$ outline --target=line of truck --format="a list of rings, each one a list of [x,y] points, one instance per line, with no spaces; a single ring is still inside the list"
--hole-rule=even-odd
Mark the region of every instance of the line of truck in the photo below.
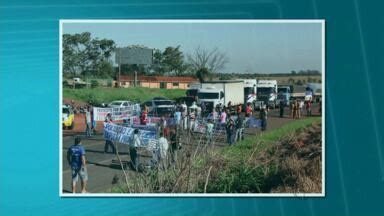
[[[208,81],[201,83],[192,84],[187,91],[187,96],[194,97],[197,101],[198,104],[204,103],[208,111],[216,107],[221,106],[225,106],[231,110],[234,111],[237,106],[249,104],[255,109],[259,109],[263,106],[268,106],[271,108],[275,108],[281,105],[288,106],[292,98],[293,86],[285,85],[278,86],[277,81],[275,80],[265,80],[247,79],[243,80],[230,80]],[[307,91],[304,95],[308,95]]]

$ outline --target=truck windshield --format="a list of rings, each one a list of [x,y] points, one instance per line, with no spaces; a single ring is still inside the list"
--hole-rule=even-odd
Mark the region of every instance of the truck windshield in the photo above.
[[[219,99],[219,93],[212,93],[204,92],[206,93],[201,92],[199,93],[198,94],[198,98],[201,99]]]
[[[263,95],[267,94],[274,93],[273,88],[271,87],[260,87],[258,88],[257,89],[257,94],[259,95]]]
[[[199,90],[196,89],[189,89],[186,91],[186,95],[191,97],[195,97],[197,95],[197,91]]]
[[[68,108],[63,108],[62,111],[63,114],[69,114],[70,112]]]
[[[172,101],[168,101],[164,100],[165,101],[158,100],[160,101],[154,101],[155,105],[158,106],[169,106],[173,105]]]
[[[288,93],[288,88],[278,88],[278,93]]]
[[[254,94],[255,92],[254,93],[254,88],[252,87],[245,87],[244,90],[244,95],[246,96],[250,94]]]

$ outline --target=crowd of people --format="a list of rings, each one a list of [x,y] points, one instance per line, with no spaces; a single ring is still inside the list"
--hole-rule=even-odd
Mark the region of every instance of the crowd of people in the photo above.
[[[261,131],[265,131],[267,127],[268,116],[271,109],[267,106],[260,107],[258,118],[254,113],[254,107],[249,103],[244,107],[241,105],[234,107],[217,106],[213,110],[209,111],[204,103],[198,105],[194,103],[189,108],[184,101],[183,103],[177,104],[174,112],[160,116],[160,120],[155,125],[157,133],[157,148],[152,153],[152,161],[160,170],[164,170],[176,164],[178,151],[181,149],[181,134],[192,133],[199,127],[202,129],[205,142],[207,146],[212,146],[215,141],[217,131],[224,132],[225,130],[227,144],[231,146],[237,142],[244,139],[244,131],[247,121],[252,117],[259,120]],[[75,192],[76,184],[80,176],[82,183],[82,192],[86,192],[86,181],[88,177],[86,170],[85,150],[81,145],[81,138],[75,137],[75,144],[68,149],[67,158],[72,170],[72,188]],[[138,171],[142,169],[138,153],[139,149],[142,145],[143,141],[139,133],[139,129],[134,129],[133,135],[129,149],[129,153],[133,170]],[[312,116],[312,100],[306,101],[294,100],[289,105],[291,119],[300,119],[303,114],[305,106],[307,116]],[[85,112],[85,119],[86,127],[85,136],[88,137],[92,136],[95,125],[93,121],[93,115],[91,107],[88,107]],[[116,154],[116,147],[113,141],[105,139],[104,154],[109,153]],[[139,119],[141,125],[147,125],[150,117],[148,115],[148,107],[143,106]],[[113,123],[112,115],[108,113],[105,118],[105,123]],[[280,117],[284,117],[284,110],[285,104],[280,103]],[[129,126],[133,123],[129,119],[125,119],[124,124]],[[321,112],[321,100],[320,105],[319,112]]]

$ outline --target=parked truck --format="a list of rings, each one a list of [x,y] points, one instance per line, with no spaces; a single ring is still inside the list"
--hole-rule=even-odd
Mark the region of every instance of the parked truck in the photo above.
[[[257,83],[257,95],[256,108],[260,108],[262,106],[268,106],[273,109],[278,106],[277,95],[278,88],[276,80],[259,80]]]
[[[283,101],[284,106],[288,106],[290,103],[291,93],[292,91],[290,86],[278,86],[278,93],[277,97],[278,103],[276,104],[280,104],[280,101]]]
[[[210,81],[201,83],[201,87],[198,91],[198,102],[200,105],[203,101],[208,111],[209,110],[212,110],[217,107],[221,107],[225,106],[229,108],[233,112],[236,106],[243,104],[244,100],[243,96],[244,94],[244,80],[228,80],[226,81]]]
[[[186,95],[187,97],[191,97],[195,99],[196,101],[196,98],[198,90],[199,89],[201,88],[201,83],[192,83],[191,85],[190,83],[188,90],[187,88]]]
[[[249,103],[251,104],[252,108],[254,108],[256,100],[257,100],[257,94],[256,96],[257,88],[257,80],[255,79],[245,79],[243,80],[244,84],[244,105],[248,104]]]

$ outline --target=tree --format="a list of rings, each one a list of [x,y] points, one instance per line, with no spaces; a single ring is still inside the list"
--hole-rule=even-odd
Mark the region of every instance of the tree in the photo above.
[[[208,74],[212,73],[216,73],[223,69],[226,63],[228,63],[228,58],[225,54],[220,52],[217,47],[209,51],[199,47],[197,48],[196,48],[192,54],[189,54],[187,58],[189,63],[194,71],[196,71],[196,75],[199,71],[200,76],[202,76],[203,81]],[[203,71],[207,73],[202,73]]]
[[[187,68],[187,66],[188,65],[184,64],[184,56],[182,52],[180,50],[180,46],[176,46],[178,47],[167,47],[162,54],[163,58],[163,62],[162,62],[164,66],[166,71],[175,74],[176,76],[180,76]]]
[[[97,76],[107,76],[103,73],[111,74],[111,70],[105,71],[105,68],[111,69],[112,65],[109,59],[112,55],[112,53],[115,48],[115,44],[113,40],[105,39],[91,39],[91,33],[87,32],[84,32],[80,34],[63,34],[63,73],[71,73],[74,77],[76,74],[80,74],[84,75],[89,74]]]
[[[85,33],[72,35],[70,34],[64,34],[63,37],[63,73],[71,73],[75,76],[76,74],[85,70],[87,63],[87,51],[86,51],[89,46],[90,42],[90,32],[83,32]]]
[[[153,63],[150,67],[150,71],[151,70],[156,74],[160,75],[164,75],[166,73],[172,74],[178,76],[182,75],[185,73],[189,66],[185,63],[184,58],[184,54],[180,50],[180,46],[174,47],[168,46],[170,47],[166,47],[164,51],[162,52],[159,50],[155,50]]]
[[[164,74],[165,70],[163,63],[163,59],[164,59],[162,52],[160,50],[156,49],[154,52],[153,57],[153,63],[150,67],[150,71],[151,69],[155,74],[159,75]]]
[[[199,80],[201,83],[205,81],[205,79],[209,73],[209,70],[206,68],[201,68],[196,71],[196,75]]]

